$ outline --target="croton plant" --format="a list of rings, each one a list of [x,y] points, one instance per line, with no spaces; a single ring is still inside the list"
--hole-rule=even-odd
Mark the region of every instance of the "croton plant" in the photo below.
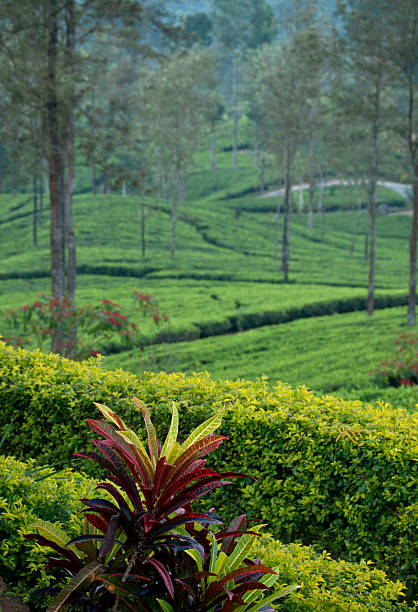
[[[280,591],[271,589],[279,577],[275,571],[248,557],[262,525],[251,527],[245,513],[237,517],[225,528],[214,509],[204,512],[192,510],[193,502],[216,488],[230,484],[230,477],[250,478],[243,473],[229,472],[220,473],[207,467],[205,457],[227,438],[214,434],[221,424],[222,410],[194,430],[181,445],[177,440],[179,419],[177,407],[173,402],[171,423],[165,442],[160,444],[146,406],[138,398],[133,399],[143,415],[147,434],[147,449],[137,435],[107,406],[95,404],[105,418],[100,420],[87,419],[88,425],[99,438],[92,441],[98,452],[83,452],[76,455],[96,461],[106,472],[106,480],[97,484],[97,489],[107,491],[106,496],[80,500],[85,505],[83,534],[70,540],[62,529],[53,524],[38,520],[29,527],[37,533],[27,534],[27,538],[52,549],[59,555],[45,566],[57,570],[56,581],[44,591],[56,594],[54,603],[48,607],[47,612],[63,609],[90,612],[133,610],[194,611],[204,612],[273,610],[270,603],[286,596],[298,587],[292,586]],[[70,577],[62,589],[63,573]]]

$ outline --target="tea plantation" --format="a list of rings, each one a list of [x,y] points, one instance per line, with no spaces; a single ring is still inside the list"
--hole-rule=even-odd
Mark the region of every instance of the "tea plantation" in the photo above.
[[[32,339],[24,351],[0,343],[0,540],[0,575],[12,591],[27,602],[30,591],[51,581],[48,570],[41,570],[47,558],[45,550],[22,537],[34,519],[50,520],[76,536],[82,521],[80,498],[90,494],[102,474],[85,461],[74,461],[73,452],[91,449],[85,418],[99,418],[93,401],[109,405],[143,437],[142,418],[130,400],[135,394],[150,407],[159,434],[167,431],[172,399],[182,415],[180,438],[221,407],[227,407],[220,432],[230,440],[214,453],[214,469],[243,471],[257,478],[257,482],[244,481],[213,495],[210,503],[228,519],[242,512],[269,525],[252,554],[280,571],[278,587],[301,584],[279,607],[291,611],[413,611],[417,595],[417,386],[380,387],[370,372],[392,355],[394,337],[407,331],[406,320],[410,218],[405,200],[394,191],[380,185],[377,197],[391,212],[378,215],[376,257],[376,311],[370,319],[364,314],[368,273],[364,250],[366,214],[357,212],[357,190],[349,185],[324,188],[325,217],[315,212],[313,230],[308,232],[306,211],[299,215],[300,197],[295,193],[291,235],[290,284],[284,284],[275,252],[277,196],[258,198],[259,174],[247,149],[240,150],[238,169],[230,169],[230,152],[219,150],[216,171],[209,171],[209,151],[199,152],[188,180],[186,201],[180,205],[175,258],[170,260],[170,208],[161,198],[147,198],[146,255],[141,254],[140,199],[138,195],[94,195],[89,191],[88,178],[82,169],[73,208],[78,246],[78,304],[87,304],[110,298],[131,313],[141,330],[143,350],[128,351],[117,341],[99,340],[93,348],[108,355],[81,364],[38,352]],[[31,193],[0,194],[0,312],[33,302],[39,293],[49,291],[49,212],[45,209],[36,247],[32,245]],[[170,322],[161,326],[133,310],[133,289],[152,295]],[[274,167],[266,170],[269,189],[280,188]],[[0,335],[11,336],[15,331],[0,318]],[[354,251],[350,254],[356,222],[359,228]],[[42,603],[30,602],[31,609],[43,610]]]

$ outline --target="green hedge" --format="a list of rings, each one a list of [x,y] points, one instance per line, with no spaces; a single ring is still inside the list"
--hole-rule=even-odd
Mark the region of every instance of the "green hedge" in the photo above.
[[[318,397],[303,387],[296,389],[280,383],[272,392],[264,382],[230,381],[216,382],[206,373],[187,376],[182,374],[146,373],[138,378],[123,371],[105,372],[97,362],[73,363],[55,356],[13,349],[0,343],[0,439],[14,419],[2,451],[22,457],[35,457],[41,462],[63,466],[69,464],[73,451],[88,448],[88,430],[84,423],[85,417],[97,415],[92,400],[108,404],[134,427],[142,428],[142,419],[129,398],[136,394],[153,408],[153,418],[159,431],[166,428],[171,400],[176,400],[181,411],[182,433],[186,433],[223,404],[229,407],[221,429],[231,440],[216,451],[215,459],[218,469],[239,470],[257,477],[258,483],[244,483],[226,488],[216,499],[216,508],[226,516],[236,515],[241,505],[251,516],[266,519],[274,534],[286,543],[295,542],[310,544],[350,561],[370,559],[391,576],[406,581],[410,599],[416,592],[416,538],[418,518],[417,489],[417,416],[387,405],[380,407],[328,397]]]
[[[10,457],[0,456],[0,574],[15,594],[27,600],[30,591],[48,583],[50,579],[48,572],[41,569],[47,558],[43,549],[23,538],[29,524],[37,518],[54,522],[65,529],[73,537],[81,531],[81,505],[77,498],[92,494],[96,482],[67,468],[56,474],[50,467],[39,471],[33,461],[22,462]],[[325,553],[319,555],[311,548],[298,545],[284,545],[265,534],[260,540],[253,554],[260,557],[272,566],[278,566],[280,575],[279,587],[292,583],[302,584],[302,588],[285,602],[284,611],[346,611],[349,605],[352,612],[390,610],[404,611],[412,609],[402,602],[402,583],[389,581],[384,573],[364,562],[358,564],[333,560]],[[40,600],[38,609],[45,609],[45,600]],[[36,603],[31,606],[36,610]]]

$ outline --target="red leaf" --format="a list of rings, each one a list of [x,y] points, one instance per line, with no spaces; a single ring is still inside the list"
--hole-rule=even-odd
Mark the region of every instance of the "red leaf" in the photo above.
[[[167,487],[165,489],[156,503],[156,509],[162,506],[174,495],[179,491],[185,488],[187,484],[197,479],[203,479],[209,477],[209,476],[218,478],[219,479],[221,478],[220,474],[209,468],[204,468],[206,469],[194,471],[187,475],[180,478]]]
[[[255,573],[260,573],[265,574],[269,573],[272,574],[276,574],[276,572],[270,568],[264,565],[260,564],[258,565],[253,565],[240,568],[234,570],[223,577],[222,576],[221,582],[224,583],[228,582],[230,580],[236,580],[241,579]]]
[[[100,516],[95,514],[90,514],[86,512],[84,516],[92,525],[104,533],[106,532],[108,523]]]
[[[161,577],[172,599],[174,599],[174,587],[170,576],[167,570],[161,562],[154,558],[149,558],[144,561],[144,564],[150,563],[156,570]]]
[[[177,459],[174,465],[177,471],[173,474],[173,478],[178,476],[178,474],[183,472],[186,466],[195,460],[215,450],[228,437],[217,435],[209,435],[198,441],[191,446],[181,455]]]

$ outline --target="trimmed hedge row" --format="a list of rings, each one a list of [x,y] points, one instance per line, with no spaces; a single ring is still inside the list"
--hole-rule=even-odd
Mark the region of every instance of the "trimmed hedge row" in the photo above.
[[[416,538],[418,519],[417,488],[417,444],[418,416],[385,404],[380,407],[329,397],[317,397],[303,387],[296,389],[279,383],[272,392],[264,382],[231,381],[215,382],[205,373],[186,376],[182,374],[146,373],[139,378],[122,371],[107,372],[95,361],[74,363],[56,356],[13,349],[0,343],[0,439],[14,419],[2,451],[22,457],[35,457],[41,462],[62,466],[69,465],[73,451],[88,448],[88,430],[84,423],[85,417],[97,415],[92,401],[108,404],[135,428],[142,429],[142,420],[129,398],[136,394],[153,409],[153,420],[160,431],[167,427],[171,400],[175,400],[181,412],[182,435],[224,405],[228,406],[222,429],[231,441],[217,450],[214,456],[217,468],[243,471],[258,478],[258,482],[227,487],[216,499],[215,506],[227,518],[244,508],[252,516],[267,520],[274,534],[286,543],[293,541],[310,544],[348,560],[370,559],[391,576],[406,582],[410,599],[416,592]]]
[[[72,538],[81,532],[81,504],[78,499],[92,494],[96,481],[68,469],[55,473],[50,467],[39,470],[33,460],[21,462],[11,457],[0,456],[0,573],[12,592],[27,601],[30,590],[47,585],[52,577],[42,567],[48,558],[46,552],[34,543],[23,539],[29,524],[36,519],[48,520],[64,528]],[[280,574],[279,588],[295,582],[304,586],[286,601],[281,609],[288,611],[346,611],[350,605],[350,610],[358,612],[388,610],[405,611],[412,609],[401,601],[403,589],[402,583],[389,581],[384,573],[365,562],[355,563],[333,561],[327,553],[317,554],[313,549],[299,545],[284,545],[266,534],[258,542],[253,554],[274,567],[278,566]],[[36,605],[35,601],[30,605],[35,609],[45,609],[45,598]]]

